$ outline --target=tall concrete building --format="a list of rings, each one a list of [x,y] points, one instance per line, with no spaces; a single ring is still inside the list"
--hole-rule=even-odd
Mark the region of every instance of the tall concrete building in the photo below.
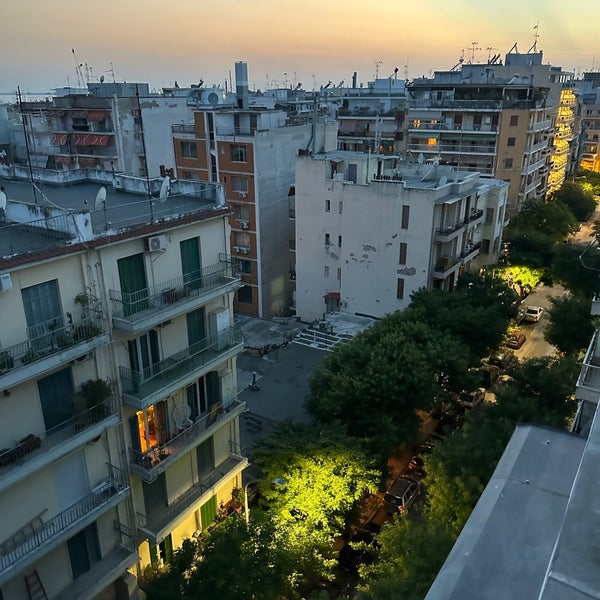
[[[295,159],[299,149],[307,152],[335,149],[337,124],[328,120],[305,117],[290,118],[285,110],[249,107],[248,101],[247,72],[245,63],[236,63],[236,74],[238,107],[220,106],[216,98],[215,104],[194,109],[194,123],[172,125],[178,178],[205,180],[224,184],[227,203],[234,210],[231,219],[231,250],[245,285],[236,294],[235,310],[240,313],[265,318],[287,314],[291,302],[290,265],[287,253],[289,241],[288,195],[294,182]]]
[[[515,48],[505,55],[504,65],[497,55],[486,64],[472,64],[460,63],[451,71],[436,71],[433,78],[416,79],[408,86],[409,98],[408,126],[406,152],[415,155],[422,153],[427,159],[437,155],[443,164],[448,164],[461,170],[476,171],[483,175],[509,181],[509,213],[518,212],[526,199],[542,196],[558,188],[575,166],[571,162],[577,143],[574,127],[576,99],[571,88],[572,74],[550,65],[542,64],[542,52],[519,53]]]
[[[229,502],[247,463],[240,446],[238,417],[245,407],[237,400],[236,356],[242,349],[241,333],[233,326],[233,295],[242,283],[233,271],[229,249],[229,209],[224,207],[221,185],[203,183],[200,197],[181,196],[175,182],[172,196],[152,208],[146,198],[123,193],[100,194],[94,212],[58,208],[79,205],[99,188],[91,184],[47,191],[53,202],[35,205],[14,199],[23,186],[7,183],[9,198],[0,237],[0,309],[4,315],[0,341],[0,387],[3,391],[0,425],[0,502],[4,516],[0,524],[0,587],[4,598],[20,600],[94,599],[115,600],[140,598],[133,574],[147,565],[167,563],[182,540],[200,532],[212,523],[220,506]]]
[[[421,288],[452,290],[460,273],[466,269],[476,269],[483,265],[497,262],[505,216],[508,184],[494,179],[483,179],[476,173],[461,172],[433,163],[408,165],[393,157],[344,151],[337,151],[309,156],[300,156],[297,161],[295,195],[295,312],[304,322],[322,318],[324,313],[338,310],[371,317],[380,317],[408,306],[411,294]]]
[[[581,140],[580,149],[581,147],[580,168],[596,172],[600,172],[600,152],[599,148],[600,142],[600,73],[593,73],[585,73],[582,81],[577,82],[577,90],[580,100]]]

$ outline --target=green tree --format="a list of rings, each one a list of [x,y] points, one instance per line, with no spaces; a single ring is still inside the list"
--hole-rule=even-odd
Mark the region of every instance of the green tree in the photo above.
[[[360,573],[363,580],[360,588],[367,600],[421,600],[425,595],[452,546],[454,539],[452,532],[443,522],[426,518],[417,523],[406,517],[397,517],[392,524],[385,525],[377,536],[377,555],[374,564],[361,566]]]
[[[566,354],[576,354],[581,350],[587,347],[595,329],[591,318],[591,300],[582,296],[565,295],[561,297],[550,299],[551,306],[548,312],[548,323],[545,329],[545,338],[550,343]]]
[[[368,492],[375,492],[382,474],[371,466],[360,440],[347,436],[344,426],[336,424],[318,426],[284,422],[276,425],[271,435],[260,442],[252,452],[252,461],[261,469],[261,478],[266,482],[281,478],[287,482],[284,487],[262,484],[261,489],[261,500],[275,523],[282,547],[288,548],[297,559],[299,570],[306,574],[314,572],[324,576],[330,576],[335,565],[337,556],[333,548],[335,538],[341,536],[346,529],[348,517],[358,501]]]
[[[455,338],[401,313],[395,313],[388,316],[344,345],[338,347],[319,365],[310,382],[311,393],[307,401],[308,411],[324,423],[339,421],[347,426],[349,434],[366,440],[371,453],[384,463],[401,440],[414,440],[420,422],[414,410],[429,408],[436,397],[443,393],[443,385],[468,369],[468,355]]]
[[[577,183],[567,181],[556,191],[552,195],[552,199],[561,202],[568,207],[578,221],[584,221],[588,219],[590,214],[594,212],[596,205],[593,194],[585,190],[582,186]]]
[[[549,269],[555,282],[559,282],[567,288],[575,295],[581,295],[589,297],[599,290],[600,260],[600,254],[592,247],[588,247],[588,251],[583,244],[557,244],[554,255],[549,264]]]
[[[541,283],[545,273],[540,269],[536,269],[523,265],[510,265],[512,266],[497,267],[496,274],[519,295],[522,300]]]

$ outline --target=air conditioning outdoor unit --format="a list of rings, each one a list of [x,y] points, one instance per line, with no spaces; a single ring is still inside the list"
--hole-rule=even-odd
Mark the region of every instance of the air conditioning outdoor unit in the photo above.
[[[241,229],[248,229],[249,225],[249,222],[245,220],[239,220],[239,222]]]
[[[233,248],[234,252],[238,252],[238,253],[242,251],[242,247],[238,246],[234,246]]]
[[[347,306],[347,302],[344,300],[340,300],[339,303],[340,308],[346,308]]]
[[[151,252],[158,252],[166,250],[168,244],[167,235],[158,235],[146,238],[147,246],[147,250]]]
[[[240,198],[245,199],[246,199],[247,195],[247,192],[241,191],[238,192]]]
[[[250,249],[249,247],[240,247],[240,253],[245,254],[249,253]]]
[[[12,281],[10,273],[5,273],[0,275],[0,291],[7,291],[11,289],[12,289]]]

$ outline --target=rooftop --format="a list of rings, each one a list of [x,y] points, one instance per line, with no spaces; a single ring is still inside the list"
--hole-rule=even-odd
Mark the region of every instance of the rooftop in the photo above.
[[[123,237],[124,232],[136,232],[139,228],[164,229],[164,224],[185,218],[208,218],[210,211],[224,207],[218,201],[217,186],[206,183],[199,197],[173,193],[163,201],[155,196],[151,201],[144,195],[114,190],[113,186],[94,183],[81,183],[65,187],[47,186],[34,190],[30,183],[2,181],[8,198],[7,211],[7,223],[0,226],[0,257],[6,259],[58,248],[68,249],[79,242],[86,242],[109,235]],[[105,209],[94,209],[97,194],[102,186],[106,191]],[[7,264],[1,261],[0,268],[6,268]]]

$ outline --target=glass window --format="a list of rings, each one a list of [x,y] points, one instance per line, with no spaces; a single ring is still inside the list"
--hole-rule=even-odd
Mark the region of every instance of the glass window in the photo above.
[[[515,145],[516,138],[514,137],[509,137],[507,140],[507,146],[512,147],[516,146]]]
[[[519,116],[517,115],[512,115],[510,118],[510,126],[517,126],[518,124]]]
[[[325,245],[328,246],[331,244],[330,234],[329,233],[325,233]]]
[[[246,145],[233,144],[230,146],[231,152],[231,162],[247,162],[247,154]]]
[[[325,200],[325,210],[326,212],[330,212],[331,208],[331,201],[329,200]]]
[[[327,278],[329,277],[330,269],[329,271],[329,266],[325,266],[324,269],[324,277]]]
[[[398,278],[397,283],[397,299],[402,300],[404,297],[404,279],[400,278]]]
[[[198,157],[197,152],[197,147],[196,142],[192,141],[180,140],[181,154],[182,158],[192,158],[194,159]]]
[[[249,286],[243,286],[238,290],[237,295],[238,302],[248,304],[252,304],[252,295],[253,297],[252,290],[253,288]]]
[[[407,243],[403,242],[400,243],[399,260],[399,264],[402,265],[406,265],[407,255]]]
[[[251,261],[245,260],[240,259],[239,261],[238,259],[238,270],[241,274],[245,274],[250,275],[252,272],[252,265]]]
[[[232,191],[240,193],[247,194],[248,190],[248,178],[239,176],[232,176],[231,185],[232,183]]]
[[[409,205],[403,205],[402,209],[402,213],[401,228],[404,229],[408,229],[409,225],[410,207]]]

